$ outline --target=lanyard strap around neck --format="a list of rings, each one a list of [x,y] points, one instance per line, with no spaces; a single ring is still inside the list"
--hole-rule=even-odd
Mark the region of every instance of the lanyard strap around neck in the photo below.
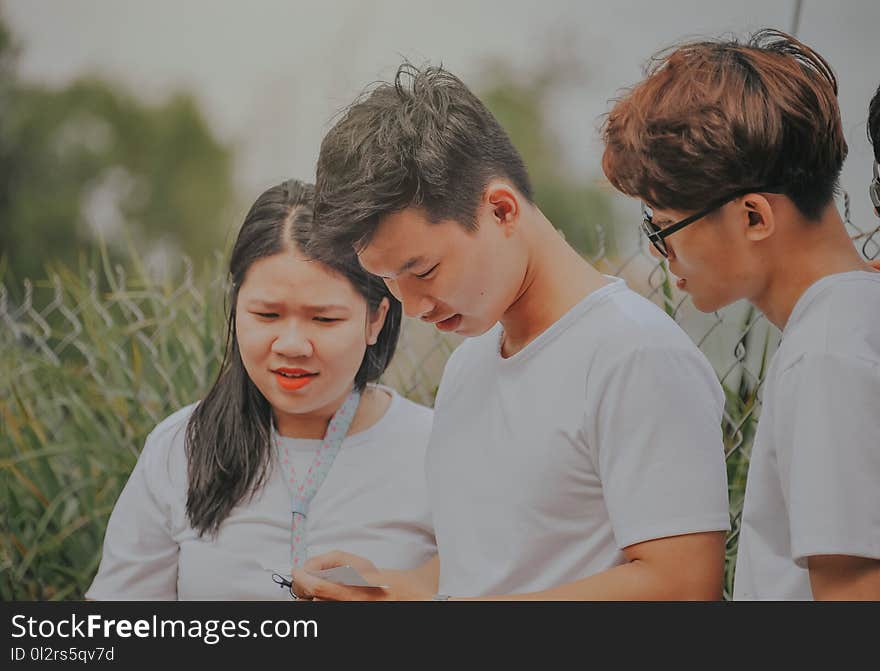
[[[347,434],[359,404],[360,394],[357,390],[353,390],[331,419],[321,445],[314,457],[304,477],[297,478],[286,447],[282,448],[277,433],[273,430],[278,456],[291,497],[291,563],[293,567],[301,566],[305,561],[307,555],[306,520],[311,502],[326,477]]]

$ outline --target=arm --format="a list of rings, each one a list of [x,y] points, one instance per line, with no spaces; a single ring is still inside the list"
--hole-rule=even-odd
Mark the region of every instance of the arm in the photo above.
[[[500,599],[563,600],[715,600],[721,597],[726,529],[729,525],[726,477],[720,427],[724,396],[710,365],[691,344],[640,347],[610,362],[604,374],[593,379],[586,393],[601,400],[594,411],[587,411],[583,433],[602,482],[602,492],[616,540],[623,548],[626,563],[573,582],[530,593],[495,597]],[[639,408],[638,421],[633,421],[633,408]]]
[[[779,391],[787,405],[779,416],[787,419],[776,428],[780,435],[790,437],[779,445],[780,478],[789,514],[789,535],[794,561],[808,572],[814,599],[880,599],[880,546],[877,539],[877,512],[880,508],[880,457],[876,437],[880,430],[880,365],[869,360],[824,354],[805,357],[781,377]]]
[[[724,562],[725,533],[721,532],[706,532],[656,539],[629,546],[623,550],[628,562],[583,579],[538,592],[484,598],[484,600],[530,600],[547,601],[578,600],[589,601],[612,600],[624,601],[629,600],[717,600],[721,597]]]
[[[170,507],[164,457],[168,454],[152,433],[115,505],[107,526],[99,569],[85,596],[86,600],[177,600],[178,546],[170,531]]]
[[[529,600],[548,601],[571,600],[716,600],[720,598],[724,563],[724,532],[707,532],[657,539],[635,544],[624,549],[627,563],[577,581],[554,587],[544,591],[523,594],[477,597],[462,600]],[[361,558],[341,553],[333,553],[315,559],[310,571],[346,564],[354,566],[372,580],[390,586],[385,590],[361,589],[336,585],[313,577],[301,570],[293,572],[297,594],[303,597],[336,600],[429,600],[437,588],[439,572],[439,557],[434,558],[419,568],[409,571],[379,571],[353,563]]]
[[[417,568],[408,570],[378,569],[368,560],[353,554],[338,551],[328,553],[309,559],[301,569],[293,569],[292,578],[296,595],[303,599],[338,600],[418,600],[429,599],[436,593],[439,580],[439,555],[435,556]],[[352,566],[366,578],[376,584],[389,585],[389,589],[383,590],[357,588],[338,585],[310,575],[309,571],[318,571],[344,565]]]
[[[876,559],[842,555],[817,555],[807,558],[811,585],[815,600],[837,600],[854,601],[861,600],[880,601],[880,560]]]
[[[381,578],[389,582],[384,584],[398,584],[407,586],[415,593],[427,594],[428,598],[437,593],[439,582],[439,573],[440,567],[439,554],[415,569],[409,570],[386,570],[381,573]]]
[[[616,541],[623,550],[627,562],[578,582],[539,593],[532,598],[643,600],[714,600],[721,597],[726,531],[729,527],[729,510],[721,424],[724,396],[713,369],[695,348],[680,346],[638,348],[622,362],[612,365],[607,376],[592,392],[601,399],[592,422],[588,416],[583,428],[602,482],[602,492]],[[636,422],[633,417],[633,408],[640,408]]]

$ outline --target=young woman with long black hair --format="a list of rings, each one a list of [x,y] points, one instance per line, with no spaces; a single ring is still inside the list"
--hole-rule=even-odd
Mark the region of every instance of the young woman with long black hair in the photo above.
[[[306,256],[312,230],[313,186],[291,181],[268,189],[253,204],[240,231],[230,259],[231,290],[226,352],[219,377],[203,400],[176,412],[153,429],[110,518],[100,568],[86,596],[92,599],[290,599],[290,593],[273,582],[272,572],[287,574],[309,556],[340,547],[402,569],[419,566],[437,552],[425,494],[424,457],[433,411],[408,401],[389,388],[374,384],[392,359],[400,330],[401,307],[380,279],[363,272],[354,254],[321,263]]]

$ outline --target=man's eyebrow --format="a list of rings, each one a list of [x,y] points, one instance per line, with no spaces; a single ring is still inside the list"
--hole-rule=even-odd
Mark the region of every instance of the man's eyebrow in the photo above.
[[[397,272],[397,276],[424,262],[424,256],[419,256],[417,257],[412,257],[401,266]]]

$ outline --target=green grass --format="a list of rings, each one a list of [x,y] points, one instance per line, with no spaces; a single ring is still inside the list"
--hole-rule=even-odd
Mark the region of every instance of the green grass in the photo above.
[[[223,335],[223,283],[204,279],[223,276],[218,267],[211,268],[200,281],[185,278],[183,284],[158,283],[141,273],[126,277],[116,269],[104,268],[101,277],[57,267],[51,281],[33,287],[34,308],[15,319],[21,330],[17,338],[8,322],[0,322],[0,502],[5,522],[0,543],[0,596],[4,599],[80,599],[98,567],[106,522],[120,491],[134,465],[145,438],[156,423],[176,409],[201,397],[219,368]]]

